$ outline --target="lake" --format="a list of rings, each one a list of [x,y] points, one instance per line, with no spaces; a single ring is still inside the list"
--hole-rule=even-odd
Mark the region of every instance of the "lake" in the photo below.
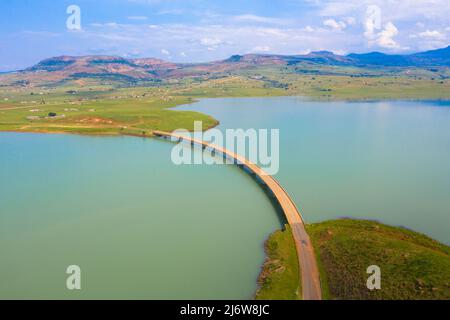
[[[307,222],[315,222],[342,217],[371,219],[394,225],[403,226],[421,232],[446,243],[450,243],[450,133],[450,101],[384,101],[362,102],[320,102],[298,97],[275,97],[271,98],[204,99],[194,104],[179,107],[178,110],[193,110],[209,114],[221,121],[219,129],[234,128],[275,128],[280,130],[280,169],[276,177],[291,195],[301,210]]]
[[[131,137],[102,137],[9,133],[0,133],[0,298],[121,298],[150,299],[251,298],[256,290],[256,281],[264,256],[263,241],[283,223],[267,196],[252,178],[235,166],[175,165],[169,160],[173,144],[162,140]],[[176,109],[202,111],[221,121],[219,128],[276,128],[280,130],[280,170],[276,176],[300,208],[307,223],[342,217],[364,218],[407,227],[449,244],[450,206],[450,103],[429,101],[337,102],[317,102],[295,97],[206,99]],[[67,265],[80,265],[82,272],[82,291],[68,291],[65,286]]]

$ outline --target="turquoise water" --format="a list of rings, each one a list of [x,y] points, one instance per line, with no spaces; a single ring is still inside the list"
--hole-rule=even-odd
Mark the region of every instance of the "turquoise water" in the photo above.
[[[0,298],[130,298],[167,299],[198,298],[251,298],[256,288],[256,279],[264,258],[263,243],[270,232],[279,228],[282,222],[265,194],[250,177],[234,166],[175,165],[170,161],[171,143],[159,140],[130,137],[86,137],[82,136],[0,133]],[[208,99],[180,108],[200,110],[221,120],[220,128],[280,128],[281,167],[277,177],[298,204],[309,223],[342,216],[374,219],[394,225],[403,225],[449,243],[450,207],[450,108],[447,103],[427,102],[372,102],[368,103],[312,102],[299,98],[248,98],[244,99]],[[73,264],[81,266],[82,291],[66,290],[66,267]]]
[[[251,298],[256,290],[256,280],[264,258],[263,243],[268,234],[280,227],[280,222],[267,197],[251,178],[235,166],[174,166],[170,160],[171,142],[131,137],[86,137],[80,136],[0,133],[0,298],[147,298],[151,299],[212,298]],[[78,264],[81,268],[81,291],[66,290],[66,267]]]
[[[194,110],[209,114],[220,120],[220,129],[233,128],[276,128],[280,130],[280,170],[276,176],[297,203],[308,223],[343,217],[375,219],[388,224],[403,226],[422,232],[443,242],[450,243],[450,101],[421,101],[335,102],[315,102],[297,97],[276,97],[274,98],[204,99],[195,104],[179,107],[180,110]]]

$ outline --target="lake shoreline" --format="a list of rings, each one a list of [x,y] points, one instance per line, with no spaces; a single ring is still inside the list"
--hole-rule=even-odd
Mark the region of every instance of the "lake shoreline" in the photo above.
[[[245,99],[266,98],[270,99],[283,98],[299,98],[304,99],[305,102],[323,102],[372,103],[393,101],[398,102],[450,102],[450,97],[429,97],[417,98],[399,97],[367,98],[349,97],[345,98],[335,97],[326,97],[309,95],[275,95],[237,96],[223,96],[193,98],[189,103],[184,102],[164,108],[164,110],[171,110],[178,111],[177,108],[193,105],[202,100],[211,99]],[[131,128],[132,131],[139,131],[146,132],[144,135],[137,132],[131,132],[123,133],[115,127],[110,128],[113,129],[105,133],[97,132],[73,132],[61,130],[48,130],[44,129],[40,130],[31,130],[34,128],[30,126],[30,130],[0,130],[0,132],[34,133],[51,134],[71,134],[91,136],[119,136],[154,137],[151,133],[154,130],[162,130],[159,128],[147,129]],[[205,131],[216,127],[220,125],[220,120],[218,120],[206,113],[201,113],[202,116],[210,117],[214,123],[202,129]],[[102,127],[84,127],[84,129],[89,129],[94,130]],[[193,132],[193,129],[186,128],[189,132]],[[18,107],[25,109],[33,106],[29,106],[25,107]],[[77,129],[77,127],[69,127],[72,129]],[[171,131],[181,128],[173,128]],[[9,110],[7,109],[0,109],[0,110]],[[147,134],[147,130],[151,132]]]

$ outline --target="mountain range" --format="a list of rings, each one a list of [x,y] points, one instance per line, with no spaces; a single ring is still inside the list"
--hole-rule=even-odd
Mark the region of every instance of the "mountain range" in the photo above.
[[[15,78],[20,79],[21,77],[27,81],[40,80],[46,82],[56,82],[71,79],[95,78],[125,81],[159,81],[166,79],[193,76],[202,76],[227,72],[231,72],[265,66],[294,66],[299,68],[310,66],[338,66],[377,69],[388,67],[392,68],[413,67],[421,68],[430,67],[450,67],[450,45],[446,48],[405,55],[392,55],[376,52],[361,54],[338,55],[327,51],[318,51],[303,55],[250,54],[240,55],[234,55],[227,59],[205,63],[175,63],[153,58],[128,59],[117,56],[63,56],[46,59],[31,67],[15,73]]]

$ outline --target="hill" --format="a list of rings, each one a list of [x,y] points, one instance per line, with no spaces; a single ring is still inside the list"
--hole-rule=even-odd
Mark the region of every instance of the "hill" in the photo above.
[[[321,282],[324,298],[330,299],[450,299],[450,247],[440,243],[426,236],[403,228],[393,227],[372,221],[344,219],[308,225],[307,230],[314,244],[321,274]],[[297,282],[298,276],[293,272],[292,255],[296,253],[285,250],[294,244],[288,227],[284,232],[279,231],[273,234],[266,243],[268,257],[260,276],[260,288],[255,298],[276,299],[291,298],[296,296],[296,289],[288,284]],[[366,271],[369,265],[378,265],[381,270],[381,289],[372,291],[367,288],[366,282],[369,275]]]
[[[450,67],[450,46],[446,48],[407,55],[390,55],[378,52],[374,52],[365,54],[351,54],[346,57],[353,59],[355,64],[362,67],[385,66],[410,67],[418,67],[441,66]]]
[[[374,76],[398,74],[398,69],[413,68],[427,68],[431,67],[446,68],[450,67],[450,47],[446,48],[407,55],[390,55],[378,52],[359,54],[339,55],[326,51],[313,52],[303,55],[248,54],[242,55],[234,55],[227,59],[223,60],[204,63],[186,64],[175,63],[153,58],[128,59],[117,56],[63,56],[46,59],[27,69],[10,74],[0,75],[0,84],[16,86],[29,86],[50,84],[57,85],[82,79],[90,79],[113,82],[124,85],[133,85],[189,78],[208,79],[255,70],[263,70],[269,68],[274,68],[275,72],[281,72],[281,67],[285,73],[330,74],[330,68],[334,68],[332,74],[340,75],[343,71],[335,68],[352,68],[349,72],[357,75],[362,67],[367,70],[362,73]]]

